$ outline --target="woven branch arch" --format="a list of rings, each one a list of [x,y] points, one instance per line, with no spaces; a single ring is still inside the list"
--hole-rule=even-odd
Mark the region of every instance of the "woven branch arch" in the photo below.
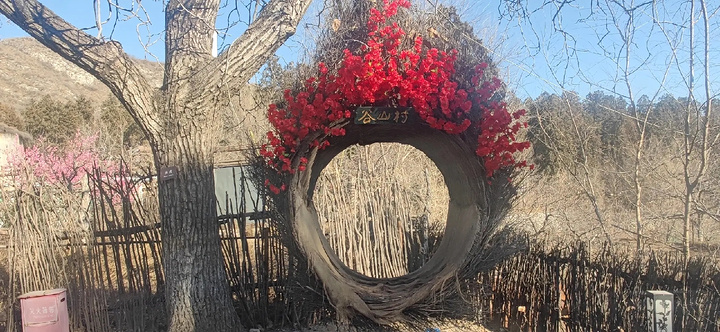
[[[440,290],[447,281],[455,277],[465,265],[478,237],[485,238],[488,234],[478,234],[493,228],[488,223],[498,216],[491,217],[482,165],[472,149],[458,135],[451,135],[421,123],[400,125],[362,125],[347,123],[345,136],[331,138],[330,146],[322,150],[316,148],[308,149],[307,171],[294,173],[289,190],[292,226],[297,243],[309,261],[316,275],[321,279],[341,321],[350,318],[357,312],[379,323],[389,323],[402,318],[404,311]],[[437,166],[443,175],[450,195],[446,231],[437,251],[421,268],[406,275],[394,278],[373,278],[357,273],[345,265],[330,246],[321,229],[312,199],[316,182],[321,172],[334,157],[348,147],[355,144],[365,145],[380,142],[394,142],[408,144],[424,152]]]
[[[419,36],[410,44],[397,22],[390,22],[400,7],[410,7],[406,0],[385,1],[383,10],[370,10],[366,45],[353,52],[346,48],[337,68],[331,70],[322,62],[318,62],[318,73],[293,90],[286,90],[282,101],[269,107],[268,116],[275,129],[268,133],[269,143],[261,148],[266,185],[274,195],[272,201],[277,213],[278,227],[291,251],[305,261],[321,281],[341,321],[346,321],[358,313],[376,322],[386,324],[403,319],[408,312],[426,309],[435,302],[455,293],[457,288],[447,286],[452,279],[471,277],[481,269],[490,267],[495,263],[488,255],[488,243],[505,214],[516,191],[510,176],[527,163],[515,160],[515,153],[528,149],[529,143],[518,140],[517,134],[522,125],[523,110],[510,112],[501,97],[503,87],[499,79],[485,75],[492,66],[454,48],[446,52],[425,45]],[[450,197],[445,234],[436,252],[420,269],[396,278],[372,278],[353,271],[339,259],[321,230],[313,200],[314,189],[320,173],[337,154],[354,144],[365,144],[392,142],[408,144],[425,153],[436,165],[443,175]],[[357,120],[361,109],[401,107],[411,121],[364,124]]]

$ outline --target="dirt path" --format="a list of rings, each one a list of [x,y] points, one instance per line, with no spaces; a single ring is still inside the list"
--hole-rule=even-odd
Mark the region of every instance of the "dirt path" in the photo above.
[[[322,324],[300,329],[291,329],[269,330],[262,332],[268,332],[272,331],[277,332],[382,332],[423,332],[427,330],[418,327],[398,326],[394,328],[380,329],[377,327],[341,327],[329,322],[328,324]],[[480,324],[474,322],[458,320],[450,320],[446,321],[431,323],[429,328],[435,328],[442,332],[487,332],[500,331],[498,330],[491,330]]]

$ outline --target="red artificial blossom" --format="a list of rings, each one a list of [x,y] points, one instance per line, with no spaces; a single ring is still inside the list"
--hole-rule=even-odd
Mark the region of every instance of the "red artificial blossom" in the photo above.
[[[358,106],[392,106],[410,107],[431,127],[452,134],[462,134],[474,125],[473,132],[479,132],[476,152],[483,162],[487,177],[492,177],[495,171],[505,167],[526,167],[526,161],[515,161],[514,154],[530,147],[529,142],[516,142],[516,135],[520,128],[528,125],[517,121],[525,114],[525,109],[510,113],[505,103],[492,101],[492,97],[502,85],[498,78],[480,83],[488,64],[482,63],[476,66],[471,88],[462,89],[454,78],[457,50],[448,53],[432,48],[422,52],[423,39],[417,36],[411,49],[399,49],[401,39],[406,35],[396,22],[388,22],[397,12],[400,7],[410,8],[409,0],[384,0],[384,7],[382,11],[373,8],[368,22],[368,39],[356,55],[345,48],[343,60],[336,74],[331,74],[324,63],[318,63],[319,76],[307,79],[302,90],[295,94],[288,90],[284,92],[285,108],[280,108],[275,104],[269,105],[268,118],[275,129],[267,133],[269,144],[261,146],[261,154],[272,168],[281,173],[293,173],[292,160],[303,140],[310,135],[321,133],[323,138],[312,141],[310,147],[323,148],[330,144],[325,138],[345,135],[345,129],[335,126],[340,122],[351,117]],[[284,184],[277,186],[266,179],[266,184],[275,195],[286,189]],[[304,171],[308,160],[301,156],[297,170]],[[480,112],[480,122],[472,123],[471,112]]]

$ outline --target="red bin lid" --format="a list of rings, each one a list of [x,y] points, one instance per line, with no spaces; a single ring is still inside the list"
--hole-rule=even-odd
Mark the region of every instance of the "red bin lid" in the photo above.
[[[37,291],[30,292],[22,294],[23,295],[18,296],[18,299],[23,299],[36,297],[52,295],[60,294],[66,292],[66,288],[56,288],[56,289]]]

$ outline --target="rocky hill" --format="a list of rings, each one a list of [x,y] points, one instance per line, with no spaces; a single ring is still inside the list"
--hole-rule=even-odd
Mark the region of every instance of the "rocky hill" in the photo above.
[[[0,40],[0,102],[13,107],[18,110],[22,110],[29,105],[32,99],[48,95],[59,101],[70,101],[82,96],[98,103],[108,98],[110,91],[97,79],[53,52],[30,37]],[[138,59],[136,63],[153,85],[160,86],[162,82],[163,64]]]
[[[33,99],[48,95],[54,100],[62,102],[73,101],[79,97],[84,97],[98,105],[111,96],[109,89],[94,77],[50,50],[31,37],[0,40],[0,103],[13,107],[22,115]],[[222,114],[222,132],[218,139],[216,160],[220,165],[241,163],[244,155],[243,150],[263,139],[269,127],[265,114],[268,102],[268,98],[260,93],[256,86],[248,85],[234,94],[231,101]],[[154,86],[161,86],[163,77],[163,64],[144,60],[136,60],[138,67]]]

